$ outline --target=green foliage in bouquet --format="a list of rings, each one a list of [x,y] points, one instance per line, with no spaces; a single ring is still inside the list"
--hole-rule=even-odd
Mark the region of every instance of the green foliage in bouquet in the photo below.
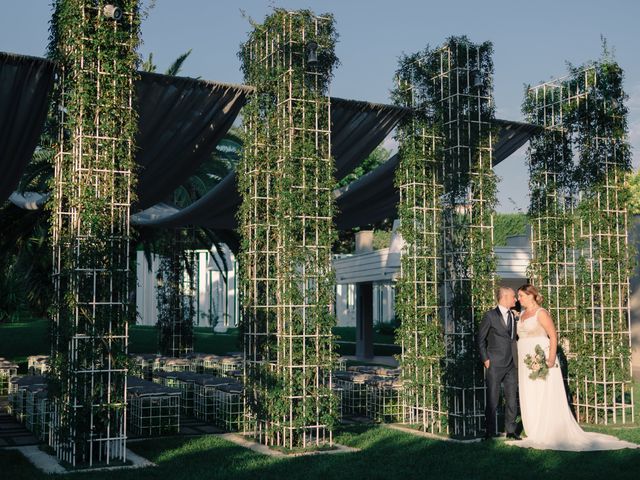
[[[532,356],[531,354],[527,354],[524,359],[524,363],[531,372],[529,374],[529,378],[533,380],[540,379],[545,380],[549,372],[549,370],[545,353],[542,347],[538,343],[535,347],[535,354]]]

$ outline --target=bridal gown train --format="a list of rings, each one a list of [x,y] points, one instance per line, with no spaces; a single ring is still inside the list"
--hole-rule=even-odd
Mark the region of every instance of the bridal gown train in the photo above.
[[[526,437],[519,441],[509,441],[508,444],[527,448],[573,451],[610,450],[629,448],[640,448],[640,446],[608,435],[583,431],[573,416],[566,398],[562,374],[557,361],[554,367],[550,368],[546,379],[533,380],[529,378],[530,371],[524,363],[524,359],[527,354],[535,355],[535,346],[540,345],[548,356],[550,340],[538,319],[539,309],[534,316],[518,322],[518,361],[519,395],[522,420]]]

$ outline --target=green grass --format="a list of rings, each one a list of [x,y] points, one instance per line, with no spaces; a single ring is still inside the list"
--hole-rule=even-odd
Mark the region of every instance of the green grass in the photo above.
[[[503,479],[600,479],[604,476],[608,480],[636,478],[640,467],[640,450],[625,450],[605,452],[557,452],[528,450],[506,446],[503,442],[459,444],[424,438],[376,426],[350,426],[338,431],[335,439],[339,443],[362,450],[357,453],[288,458],[269,457],[244,449],[215,436],[172,438],[129,443],[130,449],[157,464],[157,468],[119,472],[79,473],[54,478],[104,480],[115,478],[126,480],[165,479],[175,480],[210,479],[324,479],[343,478],[351,480],[364,479]],[[28,354],[46,353],[48,349],[47,320],[0,325],[0,357],[23,358]],[[0,477],[15,480],[40,480],[51,478],[39,472],[17,451],[0,449]],[[196,350],[218,353],[237,350],[237,332],[231,331],[229,335],[214,334],[208,329],[196,329]],[[133,326],[131,330],[131,351],[155,351],[156,332],[154,327]],[[640,444],[640,425],[630,426],[587,427],[590,430],[603,432]],[[336,333],[347,339],[352,339],[353,329],[337,329]],[[640,413],[640,384],[636,383],[636,410]],[[387,335],[374,337],[377,344],[389,341]]]
[[[28,355],[48,354],[50,350],[49,335],[49,321],[40,319],[26,322],[0,324],[0,356],[18,362],[21,366],[21,373],[26,372],[26,359]],[[194,350],[197,352],[219,354],[242,350],[237,329],[230,329],[227,334],[214,333],[210,327],[195,328]],[[130,353],[156,353],[158,348],[157,330],[155,326],[135,326],[130,327],[129,349]],[[391,355],[399,353],[399,347],[393,345],[393,335],[383,334],[374,331],[374,343],[381,344],[374,347],[374,354],[379,355]],[[333,332],[339,336],[342,342],[355,342],[355,327],[336,327]],[[355,343],[340,343],[338,347],[338,352],[343,355],[351,355],[355,353]]]
[[[459,444],[424,438],[376,426],[356,426],[341,430],[336,436],[336,442],[362,450],[356,453],[286,458],[268,457],[242,448],[215,436],[151,440],[129,444],[130,449],[157,464],[157,468],[117,472],[91,473],[79,473],[55,477],[60,478],[98,480],[116,478],[124,480],[167,479],[175,480],[208,479],[285,479],[289,480],[336,479],[362,480],[391,479],[554,479],[636,479],[640,462],[640,450],[625,450],[605,452],[562,452],[529,450],[506,446],[503,442]],[[15,480],[35,480],[49,478],[37,471],[16,451],[0,450],[0,465],[4,478]],[[620,438],[640,442],[640,429],[619,432]]]
[[[194,328],[194,351],[203,353],[222,354],[233,351],[241,351],[242,347],[239,343],[238,331],[234,329],[225,334],[214,333],[211,328],[202,327]],[[155,353],[158,349],[158,333],[155,326],[132,326],[129,330],[129,351],[132,353]]]

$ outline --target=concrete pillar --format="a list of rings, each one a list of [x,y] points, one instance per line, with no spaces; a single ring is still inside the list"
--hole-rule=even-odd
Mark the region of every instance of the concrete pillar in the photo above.
[[[368,360],[373,358],[373,285],[370,281],[366,283],[359,283],[357,286],[356,331],[356,356],[358,360]]]

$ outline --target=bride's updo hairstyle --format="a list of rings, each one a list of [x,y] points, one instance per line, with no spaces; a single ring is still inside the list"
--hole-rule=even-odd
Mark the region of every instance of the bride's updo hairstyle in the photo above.
[[[532,295],[535,301],[538,305],[542,305],[543,300],[543,296],[540,293],[538,289],[534,286],[530,284],[525,284],[518,288],[518,291],[522,291],[528,295]]]

